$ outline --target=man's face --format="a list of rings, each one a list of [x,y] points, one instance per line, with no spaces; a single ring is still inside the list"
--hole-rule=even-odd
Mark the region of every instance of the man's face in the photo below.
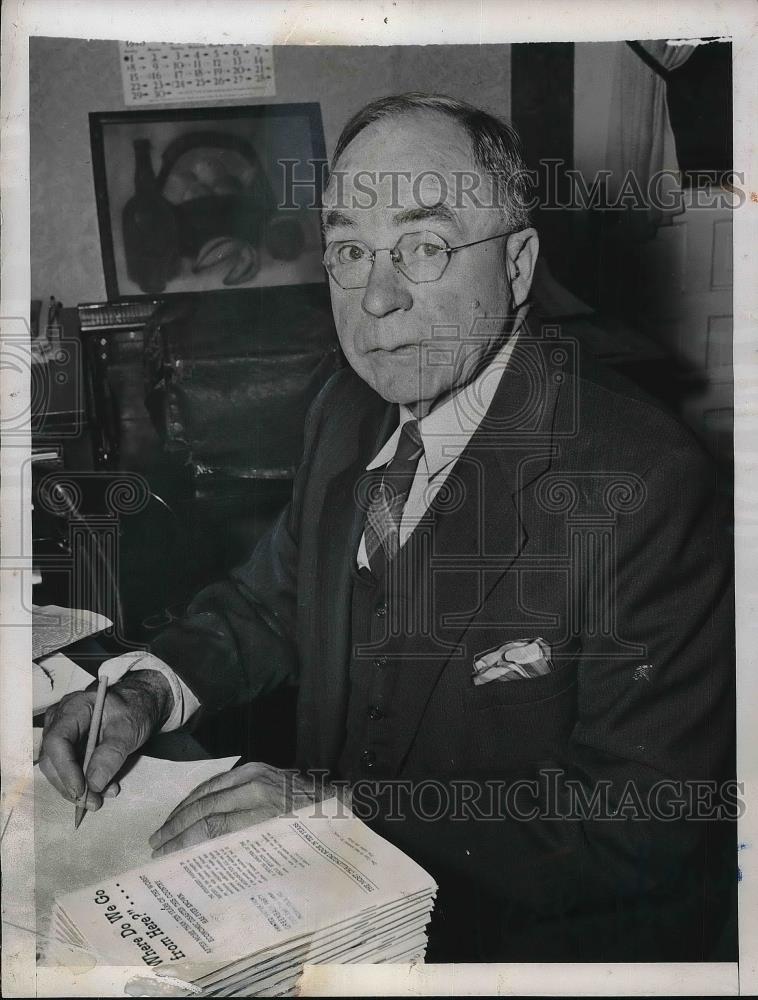
[[[527,231],[453,252],[440,280],[415,284],[394,268],[388,252],[377,253],[366,287],[344,289],[330,279],[331,298],[337,331],[344,352],[353,369],[386,400],[418,406],[419,416],[469,378],[506,329],[528,292],[536,251],[536,233]],[[363,130],[344,151],[323,197],[326,242],[359,240],[371,249],[391,249],[404,234],[431,230],[452,247],[508,232],[502,213],[493,206],[491,182],[475,164],[466,131],[443,114],[411,113],[377,122]],[[468,188],[478,183],[476,195],[483,207],[459,192],[464,174]]]

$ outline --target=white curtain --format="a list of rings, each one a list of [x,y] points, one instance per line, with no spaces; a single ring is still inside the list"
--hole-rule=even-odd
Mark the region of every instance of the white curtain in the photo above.
[[[606,162],[611,174],[608,181],[608,192],[612,200],[629,188],[628,177],[630,170],[645,196],[649,195],[651,178],[664,170],[678,171],[675,146],[666,103],[666,80],[627,44],[619,44],[617,53],[612,93]],[[666,73],[684,64],[694,50],[694,45],[670,45],[666,40],[647,40],[637,43]],[[679,210],[651,206],[649,210],[629,213],[629,222],[643,233],[650,233],[666,213]],[[658,185],[664,196],[679,185],[668,176]]]

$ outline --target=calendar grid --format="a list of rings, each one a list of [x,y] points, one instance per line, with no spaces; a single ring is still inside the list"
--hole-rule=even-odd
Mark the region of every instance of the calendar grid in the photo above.
[[[183,45],[175,43],[151,43],[119,42],[120,61],[125,102],[127,106],[140,106],[234,97],[266,97],[275,95],[273,47],[257,45]]]

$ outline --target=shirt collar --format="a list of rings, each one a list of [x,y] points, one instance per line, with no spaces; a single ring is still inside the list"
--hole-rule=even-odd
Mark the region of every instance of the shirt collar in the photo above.
[[[517,315],[513,331],[501,349],[488,365],[474,380],[463,387],[420,420],[418,426],[424,446],[424,456],[428,477],[431,478],[458,458],[479,426],[491,404],[516,343],[528,307],[522,307]],[[404,404],[400,404],[398,427],[377,454],[366,467],[367,471],[386,466],[395,455],[402,427],[408,420],[414,419],[413,414]]]

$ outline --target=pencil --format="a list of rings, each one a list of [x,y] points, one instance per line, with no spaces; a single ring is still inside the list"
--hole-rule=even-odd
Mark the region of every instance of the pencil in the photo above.
[[[92,755],[97,744],[101,725],[104,705],[108,684],[108,676],[99,676],[97,694],[89,730],[83,766],[83,771],[85,775],[85,788],[82,798],[86,803],[87,791],[86,774]],[[75,830],[79,827],[86,812],[86,806],[77,805],[75,809]]]

